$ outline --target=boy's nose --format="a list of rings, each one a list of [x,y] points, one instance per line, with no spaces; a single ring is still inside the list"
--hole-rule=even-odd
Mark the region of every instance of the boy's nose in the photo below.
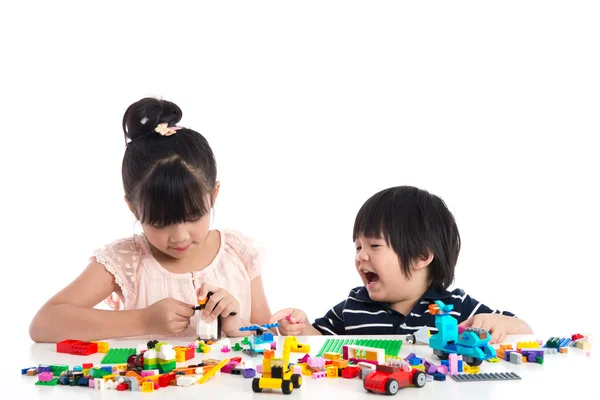
[[[368,261],[368,254],[363,250],[362,250],[357,253],[357,260],[362,262],[363,261]]]

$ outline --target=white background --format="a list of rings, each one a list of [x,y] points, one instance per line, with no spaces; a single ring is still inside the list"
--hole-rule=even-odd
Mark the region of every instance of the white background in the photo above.
[[[182,106],[183,124],[205,134],[216,154],[222,188],[216,207],[214,226],[240,229],[263,243],[270,253],[262,272],[272,312],[289,305],[304,308],[313,320],[345,297],[349,289],[361,283],[353,265],[352,227],[356,211],[369,196],[386,187],[407,184],[419,186],[441,196],[455,214],[463,240],[455,284],[493,308],[511,310],[527,320],[536,331],[565,335],[595,330],[599,307],[593,295],[597,285],[599,226],[598,136],[600,100],[599,5],[595,2],[566,1],[442,2],[271,1],[201,3],[193,7],[184,2],[45,2],[2,3],[0,127],[2,138],[2,302],[8,327],[1,328],[5,341],[27,338],[29,322],[41,304],[75,277],[85,266],[94,248],[139,231],[124,202],[120,173],[124,144],[120,123],[126,106],[146,95],[161,96]]]

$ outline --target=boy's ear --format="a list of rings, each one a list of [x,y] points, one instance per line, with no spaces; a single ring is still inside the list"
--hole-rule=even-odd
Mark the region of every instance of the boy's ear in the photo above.
[[[135,210],[133,206],[129,201],[125,195],[124,198],[124,199],[130,210],[134,215],[136,218],[137,220],[137,216]]]
[[[426,267],[432,262],[434,257],[432,252],[429,251],[428,253],[417,256],[413,262],[413,268],[414,270],[418,270],[422,269]]]

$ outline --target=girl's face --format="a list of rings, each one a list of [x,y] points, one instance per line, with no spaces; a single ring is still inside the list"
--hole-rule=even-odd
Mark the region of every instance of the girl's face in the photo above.
[[[193,253],[197,249],[203,246],[210,232],[210,213],[194,221],[188,221],[161,227],[154,226],[146,224],[142,224],[143,229],[147,239],[154,247],[164,254],[176,259],[182,259]]]
[[[177,259],[181,259],[189,256],[195,254],[195,250],[203,247],[210,233],[210,221],[211,223],[210,212],[201,217],[191,217],[185,222],[162,226],[155,226],[144,223],[142,225],[147,240],[158,250],[169,257]],[[207,204],[214,205],[221,185],[217,182],[212,192],[212,197],[207,195],[204,200]]]

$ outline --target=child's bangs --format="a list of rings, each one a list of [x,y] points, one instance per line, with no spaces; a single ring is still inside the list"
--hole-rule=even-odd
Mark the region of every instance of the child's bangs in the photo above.
[[[177,223],[196,220],[207,214],[210,209],[210,189],[206,187],[202,178],[197,176],[178,160],[178,161],[159,164],[151,173],[139,188],[137,210],[140,222],[156,226],[165,226]]]
[[[353,241],[355,241],[359,235],[363,235],[368,238],[382,238],[389,242],[389,228],[386,222],[390,220],[387,218],[385,209],[379,205],[376,201],[367,201],[361,208],[356,217],[353,232]]]

